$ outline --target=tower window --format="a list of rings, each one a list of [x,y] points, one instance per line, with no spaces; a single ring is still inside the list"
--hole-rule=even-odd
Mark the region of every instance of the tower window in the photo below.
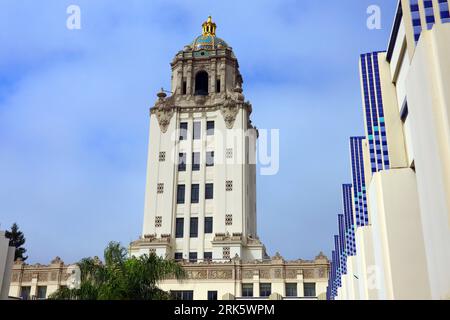
[[[206,166],[209,167],[215,166],[214,165],[214,151],[210,151],[212,152],[207,152],[206,155]]]
[[[176,228],[175,232],[176,234],[176,238],[183,238],[184,236],[184,218],[177,218],[176,221]]]
[[[205,198],[206,200],[210,200],[213,199],[214,192],[213,189],[213,184],[211,183],[207,183],[205,186]]]
[[[159,155],[159,160],[160,162],[164,162],[166,158],[166,152],[160,152]]]
[[[202,96],[208,95],[208,73],[205,71],[201,71],[197,73],[195,79],[195,95],[204,95]]]
[[[164,183],[158,183],[157,186],[157,193],[160,194],[164,193]]]
[[[185,185],[178,185],[177,188],[177,204],[184,204],[185,202]]]
[[[182,172],[186,171],[186,153],[179,153],[178,172]]]
[[[190,253],[189,254],[189,262],[192,263],[196,263],[197,261],[197,252],[192,252]]]
[[[179,138],[180,142],[182,140],[187,140],[187,134],[188,124],[186,122],[182,122],[181,124],[180,122],[180,129]]]
[[[205,217],[204,232],[206,234],[212,234],[213,232],[213,217]]]
[[[199,203],[199,184],[192,184],[191,189],[191,203],[195,203],[193,204]]]
[[[231,226],[233,223],[233,216],[231,214],[227,214],[225,217],[225,225],[227,226]]]
[[[196,140],[200,140],[201,136],[201,122],[194,122],[193,125],[193,139]]]
[[[183,81],[182,88],[182,94],[185,95],[187,94],[187,82],[185,81]]]
[[[233,181],[229,180],[227,180],[226,183],[226,191],[232,191],[233,189]]]
[[[198,152],[193,152],[192,155],[192,171],[199,171],[200,169],[200,153]]]
[[[221,92],[221,83],[220,79],[217,79],[216,82],[216,92],[219,93]]]
[[[197,238],[198,236],[198,218],[191,218],[190,221],[190,237],[193,238]]]
[[[214,135],[215,123],[214,121],[207,121],[207,136],[212,136]]]
[[[212,261],[212,252],[204,252],[204,261]]]

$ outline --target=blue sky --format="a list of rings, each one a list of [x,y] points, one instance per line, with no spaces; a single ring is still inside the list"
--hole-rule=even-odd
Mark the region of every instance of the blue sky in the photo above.
[[[235,49],[244,79],[244,93],[253,105],[253,121],[260,129],[280,128],[280,172],[274,176],[257,176],[258,233],[271,255],[278,251],[288,259],[312,258],[320,251],[330,254],[337,225],[337,214],[342,212],[340,184],[350,182],[348,136],[364,134],[358,71],[359,53],[386,49],[396,6],[395,0],[314,0],[254,1],[86,0],[54,1],[0,0],[0,228],[5,229],[16,221],[26,234],[29,262],[47,263],[57,255],[67,262],[74,262],[85,256],[101,255],[107,242],[114,240],[127,244],[139,236],[142,228],[148,131],[148,110],[159,88],[170,88],[170,63],[175,53],[201,33],[201,23],[211,14],[218,26],[217,34]],[[366,27],[367,7],[374,4],[381,6],[382,30],[370,30]],[[81,7],[81,30],[68,30],[66,9],[72,3]]]

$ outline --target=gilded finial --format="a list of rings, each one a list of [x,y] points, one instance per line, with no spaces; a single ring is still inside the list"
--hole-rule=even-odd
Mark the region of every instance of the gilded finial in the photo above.
[[[215,36],[216,32],[216,24],[212,21],[212,17],[210,16],[209,16],[206,22],[204,22],[202,26],[203,32],[203,36],[207,36],[210,35]]]

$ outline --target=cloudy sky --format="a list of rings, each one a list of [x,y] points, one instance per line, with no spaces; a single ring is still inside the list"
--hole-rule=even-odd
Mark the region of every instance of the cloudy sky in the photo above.
[[[159,88],[170,88],[170,62],[175,53],[201,33],[201,24],[210,14],[218,25],[217,33],[233,47],[243,75],[245,95],[253,104],[253,121],[259,128],[280,129],[280,172],[274,176],[257,176],[258,233],[272,256],[277,250],[288,259],[312,258],[320,251],[330,254],[337,225],[337,214],[341,212],[341,184],[350,181],[348,137],[363,134],[363,128],[358,71],[359,53],[386,49],[396,5],[395,0],[284,0],[227,1],[117,0],[0,0],[0,229],[5,229],[16,221],[26,234],[29,262],[47,263],[58,254],[67,262],[75,262],[86,256],[101,255],[106,243],[113,239],[126,244],[139,237],[142,228],[148,131],[148,110]],[[81,30],[66,29],[67,6],[75,4],[81,8]],[[368,30],[366,8],[374,4],[381,7],[381,30]]]

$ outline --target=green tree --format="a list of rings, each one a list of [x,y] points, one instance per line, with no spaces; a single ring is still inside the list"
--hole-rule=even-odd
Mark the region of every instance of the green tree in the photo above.
[[[24,243],[25,245],[26,239],[24,236],[23,232],[20,231],[18,226],[17,223],[14,223],[11,228],[11,231],[7,231],[5,232],[5,236],[10,239],[9,245],[14,247],[16,248],[15,253],[15,261],[20,258],[23,261],[27,260],[28,256],[24,256],[24,255],[27,250],[23,247]]]
[[[61,300],[165,300],[170,299],[170,294],[162,290],[157,287],[157,282],[172,276],[179,280],[185,279],[186,275],[184,270],[179,264],[172,260],[166,260],[159,257],[154,254],[146,255],[139,257],[127,257],[127,253],[126,249],[116,242],[111,242],[104,251],[104,264],[97,258],[84,258],[77,264],[81,272],[81,276],[79,288],[74,289],[70,289],[66,287],[61,288],[49,297],[50,299]]]

